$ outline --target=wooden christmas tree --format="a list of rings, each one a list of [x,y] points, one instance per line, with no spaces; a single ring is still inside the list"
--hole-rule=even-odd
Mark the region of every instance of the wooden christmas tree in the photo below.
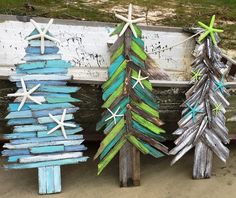
[[[172,134],[180,135],[175,141],[176,147],[171,150],[170,154],[176,155],[172,162],[172,165],[183,156],[186,152],[195,147],[194,161],[193,174],[193,178],[197,179],[204,178],[209,178],[211,175],[213,152],[225,163],[229,155],[229,150],[223,145],[229,143],[228,131],[225,125],[226,119],[224,115],[229,104],[225,97],[229,95],[224,85],[225,77],[229,69],[227,65],[222,60],[222,55],[221,51],[217,45],[219,41],[217,33],[222,31],[213,27],[215,19],[215,16],[213,16],[209,27],[199,21],[199,25],[205,29],[197,28],[195,33],[199,32],[201,34],[199,38],[199,43],[196,47],[194,54],[196,58],[192,64],[192,75],[193,73],[192,81],[195,84],[186,92],[186,100],[182,105],[184,108],[182,114],[182,119],[178,122],[179,128]]]
[[[169,151],[161,142],[165,139],[161,136],[165,131],[160,127],[163,123],[159,118],[158,105],[155,97],[152,92],[152,86],[148,79],[150,75],[148,70],[153,62],[144,51],[144,42],[141,38],[141,31],[139,27],[134,24],[144,19],[132,19],[132,6],[129,5],[128,19],[116,13],[117,17],[125,22],[119,25],[111,35],[120,35],[115,43],[110,48],[111,54],[111,64],[108,70],[108,80],[102,85],[103,93],[102,97],[105,102],[102,107],[106,110],[103,112],[101,121],[97,125],[97,131],[105,127],[104,132],[106,136],[101,143],[97,152],[95,158],[99,157],[100,161],[98,165],[98,175],[100,173],[120,150],[120,171],[124,171],[125,176],[120,172],[121,186],[134,185],[139,185],[139,170],[134,170],[140,166],[137,166],[139,158],[137,149],[144,154],[149,154],[157,158],[162,156]],[[129,167],[132,167],[131,175],[128,175]],[[124,184],[125,180],[130,180],[130,184]],[[160,73],[159,76],[166,77]]]
[[[86,150],[85,146],[81,144],[84,140],[82,135],[76,135],[76,133],[81,132],[82,128],[74,120],[73,114],[79,109],[70,103],[80,101],[70,96],[70,94],[78,91],[79,87],[70,87],[66,85],[71,76],[67,74],[68,70],[72,65],[68,62],[61,60],[61,55],[57,53],[59,49],[55,43],[56,39],[47,31],[53,21],[52,18],[45,28],[41,29],[35,21],[31,20],[36,29],[26,38],[29,42],[24,59],[24,63],[16,65],[16,74],[10,76],[10,81],[15,82],[19,89],[16,93],[7,95],[10,97],[16,97],[14,103],[10,103],[8,109],[9,113],[6,118],[9,125],[13,127],[13,133],[3,136],[11,142],[4,145],[5,150],[1,153],[5,156],[8,156],[8,163],[5,167],[11,169],[17,169],[38,168],[39,190],[39,194],[46,194],[61,192],[61,178],[60,165],[75,164],[86,161],[88,157],[83,157],[82,151]]]

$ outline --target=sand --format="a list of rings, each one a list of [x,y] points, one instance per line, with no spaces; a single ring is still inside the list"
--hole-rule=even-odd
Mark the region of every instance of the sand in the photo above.
[[[53,195],[50,195],[50,198],[77,198],[116,198],[120,197],[125,198],[153,198],[151,197],[160,198],[206,198],[210,197],[219,198],[232,198],[236,197],[236,144],[230,146],[231,152],[230,157],[226,165],[221,162],[215,157],[214,161],[212,178],[203,180],[192,180],[191,176],[193,159],[193,152],[188,153],[182,160],[172,167],[169,166],[172,157],[167,157],[159,159],[155,159],[148,156],[142,156],[141,163],[141,187],[121,188],[119,187],[118,176],[118,160],[114,159],[112,162],[104,171],[101,176],[96,176],[96,163],[91,159],[86,163],[78,165],[70,165],[62,167],[62,193]],[[19,170],[8,170],[0,169],[0,198],[25,198],[44,197],[39,195],[38,196],[37,169]],[[92,157],[96,149],[95,148],[89,150],[91,155]],[[3,163],[3,159],[1,159],[1,166]]]

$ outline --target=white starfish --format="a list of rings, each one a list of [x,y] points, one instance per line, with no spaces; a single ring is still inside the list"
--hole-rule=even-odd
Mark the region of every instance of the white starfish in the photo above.
[[[144,89],[144,87],[142,83],[142,81],[148,78],[148,76],[146,77],[141,77],[141,70],[139,70],[138,77],[137,78],[133,76],[131,76],[132,78],[136,80],[136,81],[132,88],[136,88],[134,87],[138,84],[140,84],[143,89]]]
[[[66,132],[64,127],[67,126],[67,127],[71,127],[75,128],[76,126],[75,124],[67,123],[64,122],[66,114],[66,110],[65,108],[61,117],[61,120],[60,121],[55,118],[54,116],[49,113],[49,117],[57,123],[58,125],[49,131],[47,134],[50,134],[54,132],[58,129],[61,128],[62,133],[65,139],[67,139],[67,137]]]
[[[52,23],[53,23],[53,19],[50,20],[44,29],[41,29],[37,23],[32,19],[30,21],[35,27],[39,33],[40,34],[33,35],[26,38],[27,41],[30,40],[38,38],[40,38],[41,42],[41,54],[44,54],[45,48],[45,38],[52,41],[59,42],[60,42],[59,40],[51,36],[47,35],[48,30]]]
[[[133,23],[137,23],[142,21],[146,19],[144,18],[140,18],[132,20],[132,4],[129,4],[128,13],[127,18],[126,18],[121,15],[117,14],[114,15],[118,18],[125,22],[126,22],[126,23],[123,28],[119,35],[120,36],[122,36],[128,27],[130,27],[130,28],[133,33],[135,37],[136,38],[137,38],[137,34],[133,25]]]
[[[121,117],[125,115],[121,114],[117,114],[120,108],[119,106],[118,108],[115,112],[114,114],[108,107],[107,109],[111,114],[111,116],[104,121],[107,121],[113,118],[115,125],[116,123],[116,117]]]
[[[32,93],[37,90],[40,86],[40,84],[37,85],[28,91],[27,90],[25,83],[22,77],[21,79],[21,84],[23,89],[23,93],[19,93],[9,94],[6,96],[11,97],[19,97],[23,96],[23,98],[17,110],[18,110],[19,112],[25,103],[27,99],[27,98],[34,102],[38,104],[42,104],[39,100],[38,102],[36,98],[33,97],[35,96],[31,96]]]

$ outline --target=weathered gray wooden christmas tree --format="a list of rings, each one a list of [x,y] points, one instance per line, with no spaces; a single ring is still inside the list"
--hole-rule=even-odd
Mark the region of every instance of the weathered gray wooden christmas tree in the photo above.
[[[229,104],[225,97],[229,95],[224,85],[226,75],[229,69],[227,65],[222,60],[222,54],[220,49],[217,45],[220,41],[217,33],[222,31],[213,27],[215,19],[213,15],[209,27],[201,22],[198,23],[202,28],[195,29],[195,33],[201,33],[194,54],[195,58],[196,58],[192,64],[192,75],[193,73],[192,81],[194,84],[186,93],[186,101],[180,106],[184,107],[181,120],[178,122],[179,128],[172,134],[180,135],[175,141],[176,147],[171,150],[169,154],[176,155],[172,162],[173,165],[177,161],[187,152],[191,149],[195,147],[193,174],[193,178],[198,179],[211,177],[213,152],[225,163],[229,155],[229,150],[224,144],[229,143],[228,132],[225,124],[226,120],[224,115]]]
[[[157,158],[162,156],[168,152],[168,148],[161,143],[164,139],[162,135],[165,131],[160,127],[163,123],[159,118],[158,105],[155,97],[152,92],[152,86],[148,79],[150,75],[148,70],[153,62],[144,51],[144,42],[141,38],[141,29],[133,23],[139,22],[144,19],[132,19],[132,5],[130,4],[127,18],[120,15],[116,14],[117,17],[125,22],[119,25],[111,35],[119,35],[118,38],[110,48],[111,54],[111,64],[108,70],[108,80],[102,85],[103,93],[102,99],[105,101],[102,107],[106,110],[103,112],[101,121],[97,125],[97,131],[105,127],[104,132],[106,136],[102,142],[94,158],[100,157],[100,161],[98,165],[98,173],[99,175],[119,151],[120,153],[120,186],[126,186],[139,185],[140,180],[139,159],[139,154],[138,150],[145,154],[149,154]],[[159,75],[166,79],[166,75]]]
[[[13,127],[13,133],[7,134],[3,136],[11,142],[4,145],[5,150],[1,153],[5,156],[8,156],[8,163],[4,168],[13,169],[17,169],[38,168],[39,192],[41,194],[57,193],[61,191],[61,176],[60,165],[75,164],[86,161],[88,157],[83,157],[83,151],[87,148],[81,144],[84,140],[82,135],[76,135],[76,133],[81,132],[82,128],[74,120],[73,114],[79,109],[70,103],[73,102],[79,102],[79,100],[69,96],[80,89],[77,87],[66,86],[67,82],[71,77],[68,73],[68,69],[73,66],[69,62],[61,60],[61,54],[58,54],[59,49],[55,43],[56,39],[47,31],[54,20],[51,19],[45,28],[41,29],[35,21],[31,20],[36,29],[26,38],[29,42],[28,46],[25,51],[24,63],[16,65],[16,74],[10,76],[10,81],[15,82],[19,90],[16,93],[7,95],[10,97],[16,97],[14,103],[10,103],[8,109],[9,113],[6,118],[9,125]]]

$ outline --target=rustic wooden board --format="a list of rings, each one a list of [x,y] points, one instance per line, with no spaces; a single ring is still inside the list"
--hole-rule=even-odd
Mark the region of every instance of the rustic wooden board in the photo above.
[[[60,51],[63,52],[62,59],[69,60],[78,67],[71,69],[70,73],[74,75],[74,80],[80,80],[105,81],[107,77],[107,73],[106,70],[109,65],[109,56],[107,43],[112,43],[115,39],[108,36],[113,30],[115,24],[110,23],[92,22],[82,22],[71,20],[56,20],[49,31],[62,42],[59,45]],[[183,29],[179,28],[175,28],[143,26],[143,39],[145,43],[145,51],[159,64],[161,68],[164,68],[173,80],[189,80],[190,74],[190,68],[189,66],[192,60],[191,52],[194,47],[194,40],[188,42],[165,52],[158,52],[159,50],[167,48],[187,38],[189,34],[183,32]],[[19,62],[25,54],[24,48],[27,48],[27,43],[24,39],[31,31],[33,27],[32,23],[18,21],[16,16],[12,16],[0,15],[0,76],[5,77],[15,71],[12,65]],[[47,23],[49,19],[41,18],[35,18],[36,21],[42,24]]]

